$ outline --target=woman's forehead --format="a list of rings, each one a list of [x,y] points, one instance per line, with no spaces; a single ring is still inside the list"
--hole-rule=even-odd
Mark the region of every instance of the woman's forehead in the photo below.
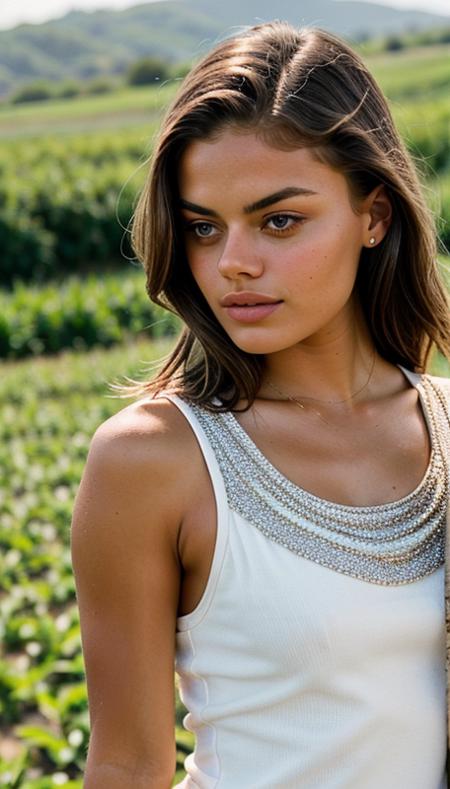
[[[258,135],[253,132],[244,132],[228,129],[212,139],[195,140],[188,145],[181,158],[179,168],[179,187],[182,198],[193,200],[193,193],[198,200],[201,195],[221,194],[238,189],[243,193],[252,194],[255,190],[264,194],[288,187],[297,187],[317,193],[326,192],[344,186],[345,178],[333,168],[319,160],[313,149],[306,147],[288,150],[278,148],[266,142]]]

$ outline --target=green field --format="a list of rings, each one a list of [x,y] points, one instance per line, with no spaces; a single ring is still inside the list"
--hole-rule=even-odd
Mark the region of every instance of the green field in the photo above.
[[[55,786],[52,775],[69,787],[80,787],[88,740],[87,702],[78,618],[70,555],[70,524],[73,501],[85,461],[90,438],[98,425],[128,402],[113,397],[108,385],[126,374],[142,377],[146,364],[158,362],[174,343],[169,341],[132,343],[112,350],[97,350],[82,354],[70,352],[51,359],[39,358],[26,362],[4,364],[0,385],[0,463],[2,470],[0,486],[1,517],[0,528],[0,572],[2,579],[0,598],[0,630],[2,647],[0,657],[0,785],[6,789],[48,789]],[[176,716],[180,766],[185,752],[191,750],[192,738],[180,728],[184,710],[177,698]],[[177,781],[184,774],[178,770]]]
[[[174,83],[156,88],[126,89],[103,95],[0,108],[0,269],[4,290],[0,292],[0,354],[4,359],[0,381],[0,576],[0,786],[9,789],[51,789],[59,785],[80,789],[89,734],[86,689],[69,545],[71,512],[91,436],[98,425],[127,402],[112,398],[107,385],[119,376],[144,374],[144,366],[167,353],[175,339],[160,337],[166,331],[174,332],[175,324],[165,319],[146,301],[143,274],[123,259],[121,245],[145,171],[157,123],[176,87]],[[371,56],[366,59],[388,94],[395,118],[427,181],[427,196],[439,219],[439,230],[444,241],[450,239],[450,108],[446,91],[450,82],[450,48],[441,46]],[[183,756],[192,748],[192,737],[180,727],[184,711],[177,695],[176,709],[179,770],[174,782],[181,781]],[[432,370],[449,376],[450,366],[438,357]],[[72,348],[52,357],[38,355],[66,348]],[[31,354],[31,359],[10,361]],[[152,341],[140,339],[143,331]]]
[[[382,53],[370,56],[365,59],[371,71],[382,86],[385,93],[390,100],[403,100],[411,98],[416,100],[420,97],[429,100],[439,98],[445,99],[448,95],[448,87],[450,83],[450,45],[445,45],[431,47],[411,48],[394,53]]]
[[[37,105],[33,103],[17,105],[0,104],[0,139],[35,136],[89,132],[105,128],[111,131],[120,127],[145,126],[160,118],[164,108],[176,91],[177,81],[168,84],[152,88],[145,87],[123,88],[107,94],[76,97],[72,99],[43,101]]]

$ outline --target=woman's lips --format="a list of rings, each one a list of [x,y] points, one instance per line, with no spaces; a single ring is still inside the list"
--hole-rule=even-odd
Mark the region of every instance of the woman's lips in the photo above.
[[[246,323],[250,323],[257,322],[267,317],[275,311],[282,303],[280,300],[279,302],[275,302],[247,305],[232,305],[225,308],[227,315],[231,318],[239,322]]]

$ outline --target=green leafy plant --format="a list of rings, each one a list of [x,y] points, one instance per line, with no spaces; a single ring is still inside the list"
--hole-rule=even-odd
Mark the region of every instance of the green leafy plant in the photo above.
[[[69,351],[54,358],[35,358],[6,365],[0,381],[0,407],[5,418],[0,421],[0,502],[2,515],[0,529],[0,716],[2,723],[0,742],[0,785],[6,789],[52,789],[56,786],[81,788],[90,735],[87,693],[78,614],[69,548],[71,511],[91,438],[98,424],[124,405],[123,401],[112,396],[107,384],[127,375],[141,378],[152,364],[158,365],[173,343],[173,338],[150,342],[138,341],[107,350],[97,349],[84,353]],[[193,736],[180,727],[186,711],[179,698],[176,683],[177,769],[174,783],[183,780],[183,761],[193,748]],[[3,743],[14,744],[13,756],[3,752]]]

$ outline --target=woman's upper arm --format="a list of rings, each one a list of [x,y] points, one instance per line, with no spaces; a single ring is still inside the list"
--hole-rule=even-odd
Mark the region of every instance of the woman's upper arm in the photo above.
[[[182,515],[181,502],[184,494],[178,461],[183,462],[183,442],[167,422],[168,409],[175,408],[166,402],[156,404],[145,413],[132,411],[130,416],[121,415],[103,424],[94,437],[75,505],[71,533],[72,558],[80,617],[91,721],[91,736],[86,775],[101,765],[129,770],[136,775],[151,772],[169,786],[175,770],[174,673],[175,637],[180,575],[176,546],[178,528]]]

